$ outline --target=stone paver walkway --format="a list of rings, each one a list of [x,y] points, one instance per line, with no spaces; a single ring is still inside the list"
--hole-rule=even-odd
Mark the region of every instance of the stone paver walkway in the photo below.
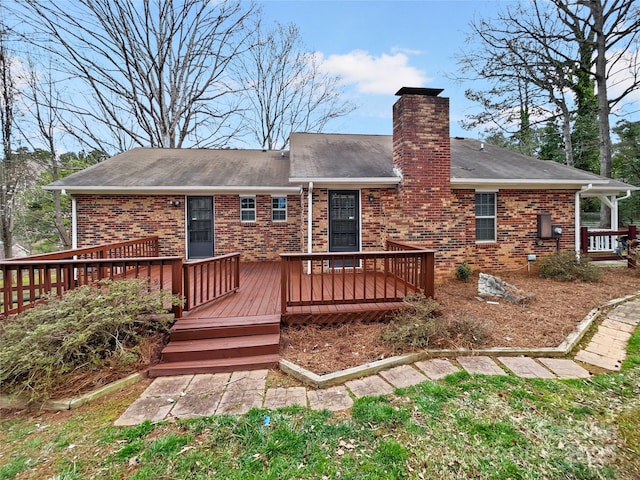
[[[607,314],[607,318],[602,322],[597,331],[587,346],[576,354],[575,360],[609,370],[620,370],[622,362],[626,359],[626,347],[629,339],[640,321],[640,299],[636,299],[623,303],[615,307]]]
[[[461,356],[453,360],[440,358],[421,361],[414,364],[395,367],[375,375],[348,381],[343,385],[322,389],[300,387],[282,388],[266,388],[267,370],[248,371],[218,374],[187,375],[156,378],[134,403],[116,420],[115,425],[136,425],[146,420],[155,421],[200,417],[218,414],[244,414],[254,407],[261,407],[273,409],[293,405],[299,405],[318,410],[341,411],[352,407],[354,398],[370,395],[385,395],[393,393],[395,388],[404,388],[427,381],[437,381],[450,374],[463,370],[473,374],[500,375],[512,374],[524,378],[585,378],[591,375],[589,371],[571,359],[517,357]],[[626,345],[633,331],[640,321],[640,297],[617,306],[611,310],[588,345],[576,355],[575,360],[610,370],[618,370],[626,355]]]

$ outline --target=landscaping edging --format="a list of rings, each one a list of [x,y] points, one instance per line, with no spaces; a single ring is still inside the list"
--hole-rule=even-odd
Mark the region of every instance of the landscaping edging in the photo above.
[[[108,384],[95,390],[73,398],[48,400],[40,404],[35,404],[23,396],[10,395],[0,394],[0,409],[35,409],[53,411],[71,410],[110,394],[120,390],[139,381],[146,376],[141,373],[136,373],[124,378]]]
[[[392,357],[367,363],[359,366],[322,375],[316,374],[285,359],[280,360],[279,365],[281,370],[296,379],[309,386],[319,389],[337,385],[353,379],[375,374],[383,370],[397,366],[409,364],[429,358],[457,356],[528,356],[561,357],[570,353],[581,340],[596,319],[613,307],[640,296],[640,291],[633,294],[609,301],[591,310],[561,344],[556,347],[528,348],[512,347],[501,347],[473,350],[463,349],[429,350]]]
[[[615,306],[640,296],[640,291],[633,294],[609,301],[590,311],[574,330],[559,346],[534,349],[510,347],[470,350],[465,349],[429,350],[391,357],[343,370],[322,375],[316,374],[285,359],[280,360],[279,365],[281,370],[296,379],[309,386],[320,389],[340,384],[353,379],[375,374],[381,371],[397,366],[409,364],[429,358],[456,356],[482,355],[495,356],[546,356],[559,357],[567,355],[579,342],[596,319],[604,312]],[[143,373],[136,373],[74,398],[51,400],[35,405],[23,396],[0,394],[0,409],[38,409],[50,411],[72,410],[138,382],[147,376]]]

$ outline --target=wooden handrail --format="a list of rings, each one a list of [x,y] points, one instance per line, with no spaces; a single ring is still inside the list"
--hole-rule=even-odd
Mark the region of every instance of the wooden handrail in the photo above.
[[[387,240],[386,245],[386,251],[397,251],[418,250],[423,250],[423,247],[418,246],[393,240]]]
[[[240,285],[240,253],[232,253],[227,255],[186,262],[183,266],[185,301],[185,309],[190,310],[214,301],[231,293],[237,291]]]
[[[143,238],[116,242],[94,246],[67,250],[4,260],[11,262],[23,260],[59,260],[83,258],[123,258],[146,257],[157,257],[159,254],[159,240],[157,236],[151,236]]]
[[[434,296],[434,251],[413,249],[386,251],[334,253],[289,253],[281,254],[281,313],[286,315],[288,307],[318,305],[395,302],[400,301],[410,293],[420,291],[429,296]]]
[[[153,257],[127,258],[52,259],[22,259],[0,262],[0,271],[2,275],[2,314],[7,315],[21,312],[36,303],[46,294],[53,292],[58,295],[82,285],[90,284],[102,279],[148,278],[158,281],[158,288],[164,288],[179,296],[183,295],[182,274],[183,259],[179,257]],[[173,311],[178,319],[182,314],[182,307],[176,306]]]

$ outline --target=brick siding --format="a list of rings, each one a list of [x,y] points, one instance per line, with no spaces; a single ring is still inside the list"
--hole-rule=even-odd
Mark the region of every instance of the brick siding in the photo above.
[[[160,254],[164,256],[185,256],[185,197],[164,195],[76,195],[76,205],[79,247],[156,235],[160,238]],[[214,247],[216,256],[240,251],[244,261],[276,260],[281,252],[299,252],[301,247],[300,225],[301,221],[299,195],[287,195],[287,222],[272,222],[271,217],[272,196],[268,195],[256,195],[256,222],[244,223],[240,221],[240,197],[236,195],[215,195],[214,200]],[[180,206],[171,206],[169,201],[180,201]]]

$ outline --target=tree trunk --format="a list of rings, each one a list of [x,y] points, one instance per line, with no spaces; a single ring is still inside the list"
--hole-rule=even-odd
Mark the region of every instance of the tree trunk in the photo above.
[[[596,55],[595,76],[597,84],[598,118],[600,141],[600,174],[611,179],[611,149],[610,126],[609,116],[610,111],[606,81],[607,76],[606,73],[607,62],[606,55],[606,36],[604,32],[604,18],[602,1],[590,1],[588,4],[592,12],[594,25],[594,30],[596,34]],[[604,228],[617,228],[611,224],[611,215],[610,208],[601,203],[600,222],[600,226]]]

